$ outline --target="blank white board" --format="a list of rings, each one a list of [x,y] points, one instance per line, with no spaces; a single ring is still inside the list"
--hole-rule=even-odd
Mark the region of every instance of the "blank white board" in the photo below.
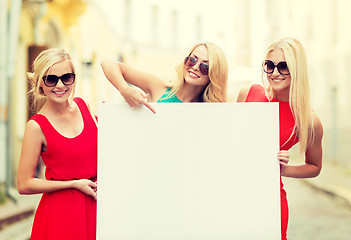
[[[277,103],[164,103],[152,104],[158,113],[154,114],[145,107],[131,108],[126,104],[110,104],[104,103],[99,105],[98,160],[98,210],[97,239],[102,240],[255,240],[277,240],[281,239],[280,228],[280,185],[279,164],[276,156],[279,149],[279,112]]]

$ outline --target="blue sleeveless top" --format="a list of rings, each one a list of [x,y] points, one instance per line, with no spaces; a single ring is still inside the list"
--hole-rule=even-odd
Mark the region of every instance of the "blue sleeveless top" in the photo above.
[[[175,95],[174,95],[170,97],[168,97],[170,93],[171,89],[172,88],[168,88],[162,96],[157,102],[158,103],[173,102],[178,103],[182,103],[182,101]]]

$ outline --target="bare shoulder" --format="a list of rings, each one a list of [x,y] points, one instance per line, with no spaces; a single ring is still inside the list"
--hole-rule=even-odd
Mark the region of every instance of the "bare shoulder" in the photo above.
[[[26,125],[26,130],[27,130],[31,132],[42,132],[40,125],[34,120],[29,120]]]
[[[246,99],[248,95],[249,91],[251,87],[252,86],[247,86],[243,88],[239,91],[239,93],[237,98],[237,102],[245,102]]]
[[[33,140],[36,139],[37,141],[44,142],[45,140],[45,136],[40,126],[37,122],[33,120],[29,120],[26,125],[25,134],[25,136],[29,137]]]
[[[164,84],[159,84],[161,85],[155,85],[151,90],[151,97],[150,102],[157,102],[163,95],[166,91],[168,87]]]
[[[316,140],[321,140],[323,136],[323,127],[321,122],[319,118],[318,117],[315,112],[312,113],[313,121],[313,125],[315,137]]]

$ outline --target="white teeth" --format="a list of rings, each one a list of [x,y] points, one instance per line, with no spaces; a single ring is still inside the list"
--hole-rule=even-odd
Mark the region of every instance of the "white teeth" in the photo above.
[[[63,91],[61,92],[53,92],[56,94],[64,94],[66,92]]]

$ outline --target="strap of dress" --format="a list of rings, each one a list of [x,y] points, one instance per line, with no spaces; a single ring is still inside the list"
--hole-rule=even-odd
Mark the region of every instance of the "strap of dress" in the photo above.
[[[27,121],[32,120],[33,120],[37,122],[41,128],[46,138],[47,138],[56,133],[60,135],[45,116],[41,114],[36,114]],[[74,98],[74,100],[77,104],[81,113],[83,118],[84,125],[85,127],[87,122],[88,126],[90,124],[94,124],[95,126],[95,123],[86,104],[83,99],[82,99],[78,97]]]
[[[261,85],[257,84],[254,84],[251,86],[246,99],[246,102],[267,102],[268,100],[266,96],[265,95],[265,91],[263,87]]]
[[[74,100],[77,104],[83,117],[83,121],[85,122],[89,122],[89,124],[93,123],[95,126],[95,123],[90,112],[88,107],[83,99],[78,97],[75,97]]]
[[[51,124],[45,116],[41,114],[35,114],[35,115],[31,117],[28,121],[33,120],[38,123],[44,134],[46,138],[50,137],[54,132],[53,130],[55,130]]]
[[[163,95],[159,98],[157,102],[162,102],[162,99],[168,96],[169,93],[171,88],[167,88]]]

